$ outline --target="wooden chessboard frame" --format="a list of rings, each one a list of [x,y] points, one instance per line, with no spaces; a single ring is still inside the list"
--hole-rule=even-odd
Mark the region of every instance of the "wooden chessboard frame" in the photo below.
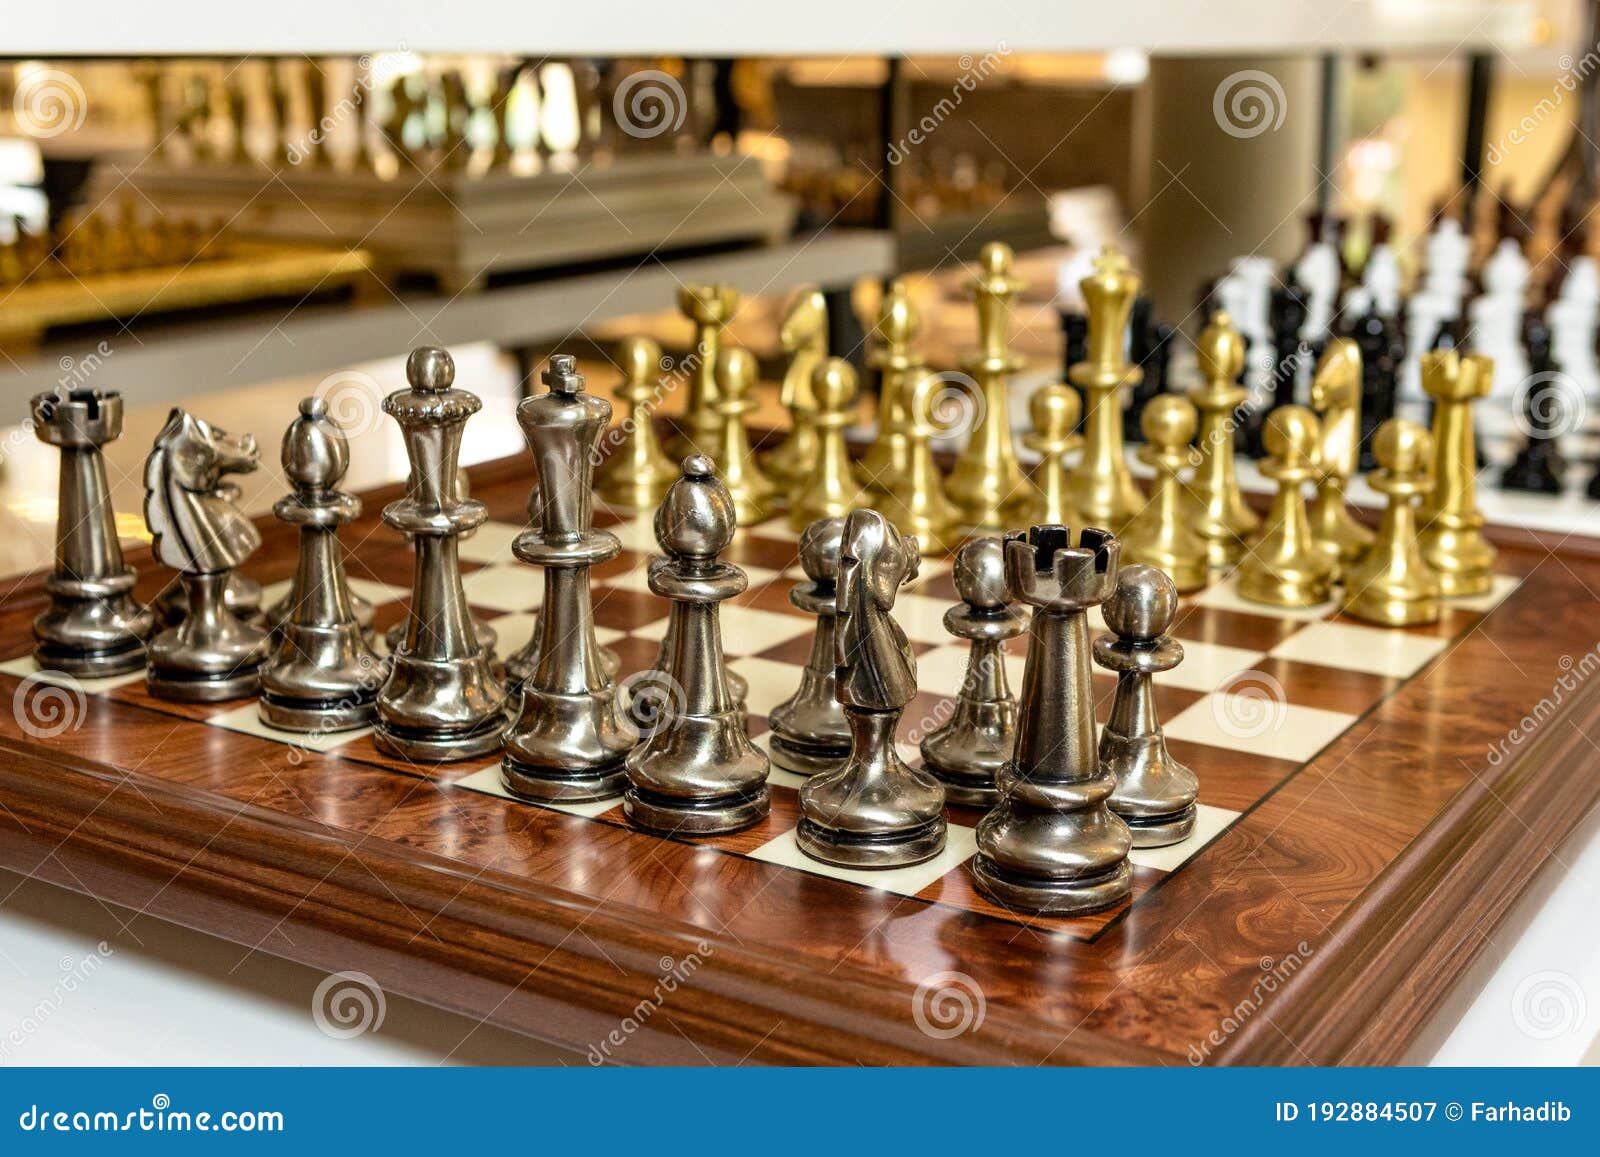
[[[1486,757],[1600,637],[1600,543],[1502,535],[1507,582],[1482,606],[1390,650],[1418,658],[1417,640],[1445,641],[1413,674],[1384,676],[1269,653],[1318,622],[1322,648],[1351,625],[1326,612],[1287,618],[1241,609],[1223,585],[1185,602],[1177,630],[1198,665],[1245,641],[1291,690],[1353,717],[1293,771],[1279,776],[1175,870],[1140,884],[1133,906],[1079,921],[1040,920],[874,888],[756,859],[747,843],[657,841],[607,817],[550,811],[459,786],[479,765],[434,770],[389,766],[365,738],[332,755],[200,721],[215,709],[151,702],[138,682],[85,690],[77,726],[54,735],[0,712],[0,865],[33,877],[331,972],[360,969],[389,990],[582,1050],[624,1030],[613,1059],[629,1063],[1146,1063],[1389,1063],[1418,1058],[1448,1027],[1488,961],[1488,945],[1600,797],[1592,731],[1600,714],[1600,690],[1584,678],[1501,760]],[[473,488],[494,518],[467,550],[469,596],[480,607],[515,578],[504,541],[526,507],[527,464],[512,459],[473,470]],[[647,594],[627,588],[627,573],[648,548],[648,521],[605,513],[627,549],[596,583],[621,583],[596,616],[630,668],[651,648]],[[375,517],[395,488],[373,493],[350,534],[352,570],[379,605],[379,626],[396,620],[410,552]],[[779,614],[794,574],[782,563],[792,532],[743,530],[732,558],[765,572],[744,605]],[[982,1017],[955,1035],[930,1022],[926,985],[955,972],[984,996]],[[0,614],[0,658],[25,655],[44,595],[37,575],[13,587]],[[1174,737],[1174,748],[1216,786],[1249,772],[1249,754]],[[279,584],[293,571],[293,534],[268,520],[251,573]],[[1159,702],[1175,737],[1201,699],[1169,685]],[[934,561],[914,598],[950,599],[948,566]],[[27,663],[0,664],[0,693],[20,702]],[[133,552],[146,598],[164,581],[146,552]],[[663,974],[692,960],[692,978],[662,997]],[[490,867],[486,843],[519,852]]]

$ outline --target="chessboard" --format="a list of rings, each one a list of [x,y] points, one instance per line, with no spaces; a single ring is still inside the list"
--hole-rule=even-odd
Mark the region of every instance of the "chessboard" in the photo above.
[[[1184,600],[1174,628],[1187,657],[1156,686],[1170,750],[1200,776],[1199,823],[1181,845],[1134,852],[1132,902],[1090,917],[1041,917],[1005,910],[976,893],[968,867],[979,813],[951,806],[948,849],[926,864],[875,873],[808,861],[794,844],[799,777],[774,769],[770,818],[735,835],[669,841],[630,828],[618,801],[540,807],[507,796],[494,759],[418,765],[379,752],[367,730],[302,737],[265,728],[253,701],[182,705],[150,697],[141,674],[80,682],[34,668],[29,621],[46,603],[38,575],[13,586],[0,613],[0,691],[14,707],[0,717],[0,865],[99,898],[121,923],[141,912],[333,972],[362,971],[390,990],[574,1048],[598,1063],[1377,1063],[1415,1059],[1469,997],[1489,942],[1600,793],[1593,734],[1600,711],[1600,543],[1499,532],[1501,572],[1489,596],[1451,603],[1440,624],[1406,631],[1359,624],[1328,606],[1289,611],[1244,602],[1226,577]],[[730,665],[747,678],[750,734],[764,744],[768,712],[795,690],[815,622],[787,599],[798,578],[797,535],[780,519],[741,529],[726,557],[747,569],[750,589],[721,610]],[[492,519],[460,544],[469,604],[498,631],[502,658],[527,640],[541,582],[509,550],[526,514],[528,465],[512,459],[473,469],[472,490]],[[644,565],[656,547],[649,516],[601,509],[595,520],[619,536],[624,552],[593,572],[597,638],[620,653],[624,675],[652,662],[668,606],[647,589]],[[949,559],[929,558],[893,612],[917,651],[920,694],[902,716],[902,751],[915,763],[918,738],[948,718],[966,654],[941,623],[955,596]],[[406,613],[412,553],[376,515],[395,487],[365,495],[365,513],[344,532],[352,587],[376,604],[378,635]],[[274,598],[296,565],[293,533],[266,518],[263,547],[245,568]],[[131,551],[145,599],[169,580],[144,549]],[[1095,688],[1104,722],[1114,680],[1099,674]],[[1021,645],[1008,658],[1013,690],[1021,684]]]

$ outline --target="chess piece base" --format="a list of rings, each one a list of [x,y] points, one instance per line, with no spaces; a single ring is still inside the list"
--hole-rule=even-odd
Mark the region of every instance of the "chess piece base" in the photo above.
[[[1364,588],[1343,605],[1344,613],[1367,622],[1385,626],[1403,627],[1438,622],[1442,612],[1440,601],[1435,597],[1399,597]]]
[[[349,695],[330,700],[310,700],[287,697],[263,690],[259,701],[258,714],[263,723],[281,730],[304,733],[333,733],[356,729],[373,723],[376,718],[376,689],[361,700]]]
[[[624,765],[619,761],[615,767],[598,769],[557,777],[549,769],[529,767],[518,763],[508,756],[501,764],[502,784],[513,796],[537,802],[554,803],[585,803],[614,798],[622,793],[627,783]]]
[[[1197,806],[1192,804],[1181,811],[1165,816],[1149,816],[1141,817],[1122,815],[1131,833],[1133,848],[1154,848],[1168,846],[1185,840],[1193,831],[1197,816]],[[1115,796],[1111,802],[1115,807]]]
[[[148,662],[146,646],[141,639],[131,639],[129,644],[118,648],[89,651],[39,642],[32,653],[38,668],[58,672],[80,678],[101,678],[130,673],[142,669]]]
[[[51,606],[35,618],[33,627],[36,643],[33,657],[41,668],[83,677],[102,677],[139,670],[147,660],[145,641],[153,628],[154,614],[129,597],[137,575],[128,567],[122,573],[93,581],[57,575],[48,576],[43,584],[52,597]]]
[[[374,743],[381,751],[404,759],[437,763],[456,761],[492,753],[500,748],[508,719],[502,712],[472,727],[461,731],[405,728],[384,721],[380,716],[374,726]]]
[[[1330,596],[1330,583],[1326,572],[1275,572],[1264,570],[1240,570],[1236,591],[1242,598],[1265,605],[1284,607],[1310,607],[1326,602]]]
[[[207,703],[248,697],[256,694],[259,688],[260,663],[247,669],[223,675],[184,674],[173,671],[158,671],[153,667],[146,672],[146,688],[152,696],[176,702]]]
[[[774,766],[797,775],[808,776],[837,769],[850,758],[851,749],[848,743],[834,747],[799,744],[770,733],[768,746],[771,762]]]
[[[942,851],[946,843],[947,825],[944,816],[921,827],[885,834],[863,834],[824,828],[805,817],[801,819],[795,833],[798,846],[809,858],[837,866],[873,870],[911,866],[931,859]]]
[[[980,892],[1001,906],[1013,910],[1052,915],[1076,915],[1101,911],[1119,904],[1131,895],[1131,870],[1125,861],[1101,874],[1064,880],[1027,877],[1005,873],[982,857],[973,859],[971,866],[974,878]]]
[[[685,800],[657,796],[630,786],[625,793],[623,805],[625,815],[637,826],[660,835],[712,835],[739,831],[762,821],[770,813],[770,791],[764,784],[755,791],[711,799]]]

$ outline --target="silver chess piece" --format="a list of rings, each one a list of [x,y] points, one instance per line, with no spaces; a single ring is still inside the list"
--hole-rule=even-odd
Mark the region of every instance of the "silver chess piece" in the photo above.
[[[265,625],[262,608],[263,588],[258,581],[237,570],[229,575],[224,588],[224,602],[229,611],[243,621],[255,626]],[[152,610],[159,624],[164,627],[178,626],[188,611],[188,600],[181,583],[170,583],[152,601]],[[222,469],[213,495],[220,502],[237,506],[242,498],[242,490],[238,485],[223,480],[223,475],[237,471]],[[221,438],[228,438],[228,432],[212,424],[211,431]]]
[[[908,767],[895,750],[895,731],[902,712],[917,692],[915,659],[903,631],[890,615],[899,588],[918,573],[918,547],[915,538],[901,535],[879,512],[859,508],[847,515],[841,545],[836,607],[837,621],[836,689],[852,731],[852,751],[844,766],[811,776],[799,789],[801,816],[796,832],[797,844],[806,855],[823,862],[856,868],[875,869],[905,866],[931,859],[944,848],[947,832],[943,786],[929,774]]]
[[[281,624],[277,646],[261,673],[260,718],[269,725],[296,732],[335,732],[363,726],[375,719],[377,694],[387,670],[366,640],[347,587],[338,527],[360,516],[361,501],[337,488],[349,465],[349,444],[321,397],[308,397],[299,404],[299,416],[284,433],[280,462],[294,492],[274,505],[277,518],[299,529],[299,553],[288,616]]]
[[[291,585],[281,598],[264,608],[262,612],[267,626],[274,634],[281,632],[283,625],[291,616],[293,607],[300,601],[296,575],[291,581]],[[363,633],[370,634],[373,630],[375,618],[375,608],[371,601],[349,588],[347,583],[347,596],[354,616]],[[404,626],[402,622],[398,633],[394,632],[396,646],[403,637]]]
[[[680,479],[671,487],[654,518],[662,556],[651,562],[648,578],[652,592],[670,600],[675,643],[660,684],[631,683],[629,717],[641,731],[641,743],[628,755],[624,813],[640,828],[666,835],[705,835],[737,831],[759,822],[769,814],[768,757],[748,739],[745,716],[728,687],[719,624],[720,603],[747,590],[748,580],[740,567],[717,560],[732,539],[738,519],[733,495],[715,473],[711,458],[695,455],[684,460]]]
[[[53,392],[38,394],[30,403],[35,431],[39,439],[60,449],[57,521],[54,572],[44,581],[51,605],[34,619],[34,658],[39,667],[81,677],[103,677],[135,671],[146,665],[146,640],[153,630],[153,614],[132,597],[137,572],[123,561],[101,447],[121,436],[123,405],[119,393],[94,390],[75,390],[62,397]]]
[[[506,737],[502,776],[507,791],[532,800],[573,802],[606,798],[621,793],[625,780],[624,760],[637,739],[618,719],[615,684],[605,675],[595,642],[589,568],[619,555],[622,545],[613,533],[594,529],[592,480],[596,447],[612,416],[609,402],[586,393],[573,356],[557,354],[542,375],[547,391],[522,400],[516,414],[533,456],[539,485],[532,526],[516,538],[512,550],[519,560],[545,568],[545,589],[538,664],[522,684],[520,714]]]
[[[469,605],[468,612],[470,625],[480,647],[493,663],[499,635],[495,628],[472,611]],[[384,637],[384,644],[392,654],[398,649],[404,637],[407,625],[404,619],[390,627]],[[465,501],[470,498],[470,481],[468,473],[464,468],[457,466],[455,472],[457,500]],[[415,487],[415,474],[414,469],[406,478],[406,488],[409,493]],[[469,538],[476,532],[474,528],[464,531],[456,537],[458,542]],[[411,532],[405,532],[402,536],[409,545],[412,541]]]
[[[773,765],[801,776],[836,769],[849,757],[852,744],[850,726],[836,692],[836,586],[845,518],[829,517],[811,522],[801,534],[798,548],[800,563],[808,578],[791,589],[790,600],[795,607],[818,618],[811,650],[795,693],[771,711],[769,746]]]
[[[482,405],[472,393],[454,388],[455,364],[443,349],[424,347],[413,350],[405,367],[410,388],[389,394],[382,406],[402,429],[414,479],[405,496],[385,506],[381,516],[390,527],[411,535],[415,558],[412,595],[404,636],[393,655],[389,675],[378,695],[375,741],[380,748],[402,758],[441,762],[482,755],[498,749],[509,720],[505,695],[492,674],[489,656],[473,633],[462,582],[458,548],[458,535],[485,522],[489,512],[481,502],[458,497],[457,464],[464,424]]]
[[[1108,806],[1129,825],[1134,847],[1157,847],[1177,843],[1192,833],[1196,817],[1197,776],[1168,753],[1155,708],[1152,675],[1175,668],[1183,659],[1183,645],[1166,634],[1177,611],[1178,593],[1173,581],[1161,568],[1132,564],[1121,569],[1114,591],[1101,610],[1111,634],[1099,636],[1092,645],[1095,663],[1117,674],[1117,686],[1108,723],[1100,731],[1099,755],[1100,765],[1117,782]]]
[[[1014,757],[998,774],[999,803],[979,822],[973,872],[980,891],[996,903],[1014,910],[1062,915],[1092,912],[1117,904],[1131,893],[1131,873],[1126,859],[1132,842],[1127,825],[1106,806],[1116,784],[1110,771],[1098,765],[1087,610],[1113,593],[1121,546],[1107,530],[1083,528],[1075,547],[1065,526],[1045,525],[1005,537],[1006,577],[1012,596],[1033,606]]]
[[[270,645],[268,633],[244,621],[228,607],[224,594],[230,576],[261,544],[260,532],[232,503],[218,493],[221,474],[254,471],[260,462],[253,436],[235,440],[176,407],[155,441],[145,465],[145,520],[154,540],[155,557],[179,572],[188,607],[180,623],[158,634],[149,644],[148,688],[154,696],[188,702],[210,702],[255,694]]]
[[[920,742],[924,769],[940,780],[951,803],[990,808],[997,801],[996,776],[1014,752],[1017,705],[1009,687],[1004,665],[1004,642],[1025,630],[1026,619],[1007,603],[1003,543],[994,537],[972,539],[957,552],[952,575],[962,603],[947,610],[943,624],[955,636],[969,641],[970,649],[964,678],[952,717]]]

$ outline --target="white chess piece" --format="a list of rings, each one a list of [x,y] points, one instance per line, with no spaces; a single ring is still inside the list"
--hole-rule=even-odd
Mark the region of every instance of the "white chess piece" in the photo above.
[[[1466,288],[1472,243],[1454,218],[1440,218],[1426,242],[1426,263],[1422,282],[1409,301],[1406,338],[1407,352],[1400,371],[1398,393],[1401,398],[1421,399],[1420,356],[1431,348],[1441,326],[1460,317]]]
[[[1398,255],[1393,247],[1387,243],[1381,243],[1372,247],[1363,270],[1362,284],[1375,304],[1378,312],[1386,317],[1393,318],[1399,311],[1403,284],[1401,267]]]
[[[1516,241],[1508,237],[1501,242],[1483,269],[1484,292],[1467,306],[1473,350],[1495,359],[1494,394],[1508,396],[1528,374],[1528,364],[1521,337],[1524,297],[1529,275],[1528,263]]]
[[[1594,401],[1600,398],[1600,368],[1596,364],[1596,331],[1600,321],[1600,268],[1591,256],[1581,255],[1572,259],[1557,298],[1547,309],[1546,318],[1551,330],[1553,358],[1581,397]],[[1497,394],[1499,372],[1496,376]]]
[[[1331,242],[1317,241],[1307,246],[1294,266],[1294,276],[1306,293],[1307,313],[1301,332],[1302,339],[1313,344],[1324,342],[1329,336],[1339,289],[1341,267],[1338,252]]]

